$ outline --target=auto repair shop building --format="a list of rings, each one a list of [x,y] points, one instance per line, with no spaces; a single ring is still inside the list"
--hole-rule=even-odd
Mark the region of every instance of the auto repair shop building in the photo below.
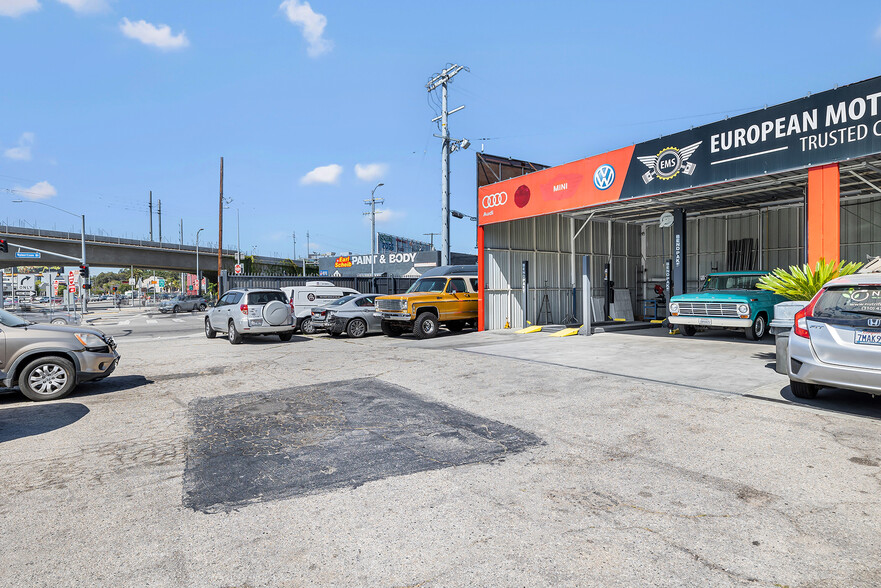
[[[602,308],[607,276],[620,294],[629,295],[637,318],[643,316],[644,302],[653,300],[656,283],[676,294],[697,289],[701,277],[713,271],[766,270],[823,259],[858,261],[881,254],[881,76],[588,158],[480,187],[477,198],[481,329],[523,326],[523,276],[527,274],[526,318],[535,324],[560,323],[570,314],[582,322],[582,256],[590,256],[591,295]],[[673,223],[662,228],[661,216]]]

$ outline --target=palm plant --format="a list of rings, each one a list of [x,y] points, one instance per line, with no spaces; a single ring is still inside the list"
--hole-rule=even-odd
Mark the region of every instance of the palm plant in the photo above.
[[[800,266],[790,266],[787,271],[780,268],[774,270],[760,279],[757,285],[758,288],[768,290],[785,297],[790,300],[807,301],[811,300],[826,282],[834,278],[854,274],[863,264],[858,262],[827,262],[822,257],[813,269],[807,264]]]

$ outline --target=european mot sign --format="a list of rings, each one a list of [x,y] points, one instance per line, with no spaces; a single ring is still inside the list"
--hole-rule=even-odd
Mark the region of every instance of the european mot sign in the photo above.
[[[624,148],[482,187],[478,191],[478,214],[480,225],[582,208],[621,200],[650,196],[787,171],[803,169],[874,154],[881,153],[881,76],[870,79]],[[526,194],[527,198],[503,200],[500,194]]]

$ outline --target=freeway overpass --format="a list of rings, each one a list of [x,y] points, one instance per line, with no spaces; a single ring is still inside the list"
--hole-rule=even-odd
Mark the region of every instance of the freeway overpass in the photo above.
[[[167,270],[194,273],[196,268],[196,250],[194,246],[86,234],[85,238],[86,244],[86,258],[89,266],[120,268],[133,266],[139,268],[155,270]],[[28,259],[16,258],[15,251],[29,251],[16,246],[24,246],[60,254],[79,259],[81,255],[81,234],[11,226],[0,228],[0,234],[9,241],[9,253],[0,253],[0,268],[39,265],[79,265],[75,261],[43,252],[39,259]],[[199,266],[205,276],[216,275],[217,261],[217,250],[199,247]],[[232,274],[235,261],[235,250],[224,249],[222,257],[223,268]],[[260,256],[260,264],[282,266],[283,259]]]

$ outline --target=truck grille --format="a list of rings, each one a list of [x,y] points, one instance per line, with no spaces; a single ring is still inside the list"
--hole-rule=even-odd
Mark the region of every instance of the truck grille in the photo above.
[[[737,310],[738,303],[702,303],[698,302],[690,303],[685,303],[679,302],[679,316],[686,316],[724,317],[739,317]]]
[[[376,302],[376,309],[380,311],[397,311],[402,310],[405,306],[405,301],[400,299],[377,299]]]

